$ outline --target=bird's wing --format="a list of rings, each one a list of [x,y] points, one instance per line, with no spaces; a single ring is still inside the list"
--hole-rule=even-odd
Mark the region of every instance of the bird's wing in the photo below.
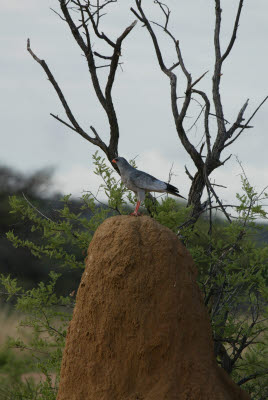
[[[167,185],[166,183],[162,181],[157,179],[149,174],[146,173],[142,171],[136,169],[132,171],[131,172],[128,178],[131,184],[136,186],[138,188],[147,191],[154,191],[158,192],[159,191],[161,192],[166,190],[167,189]]]

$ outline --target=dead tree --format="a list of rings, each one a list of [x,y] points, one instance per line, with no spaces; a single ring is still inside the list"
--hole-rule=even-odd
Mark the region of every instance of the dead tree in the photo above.
[[[216,193],[214,188],[209,179],[211,173],[229,160],[230,156],[225,159],[221,159],[223,150],[237,140],[245,129],[253,128],[249,124],[256,113],[268,97],[264,99],[251,116],[244,122],[248,99],[238,112],[236,119],[227,129],[221,97],[220,86],[223,63],[230,54],[235,42],[244,0],[239,0],[235,21],[228,46],[222,51],[220,43],[221,17],[221,0],[215,0],[215,19],[214,40],[215,56],[212,91],[212,98],[202,90],[197,89],[199,83],[206,73],[202,73],[194,81],[184,62],[179,42],[169,29],[170,11],[169,7],[158,0],[154,0],[154,4],[159,7],[163,15],[163,23],[153,22],[145,12],[142,0],[133,0],[136,7],[130,9],[136,18],[142,23],[151,37],[160,69],[168,77],[170,84],[171,106],[176,130],[180,141],[194,163],[197,171],[192,176],[186,168],[186,172],[191,181],[191,185],[188,197],[188,205],[193,206],[191,219],[188,223],[193,225],[201,214],[214,197],[225,216],[231,222],[230,217]],[[109,144],[104,143],[94,127],[90,127],[95,136],[90,136],[80,125],[71,110],[58,84],[45,61],[38,58],[31,49],[29,39],[27,46],[28,50],[35,60],[41,65],[57,93],[68,118],[68,122],[51,113],[54,118],[79,134],[91,143],[103,150],[110,162],[118,153],[119,127],[112,97],[112,90],[121,55],[122,42],[132,30],[136,24],[137,20],[127,27],[117,39],[113,39],[100,30],[100,21],[104,14],[105,9],[118,0],[95,0],[94,3],[88,0],[58,0],[61,11],[60,17],[66,22],[75,40],[85,56],[95,93],[107,116],[110,128],[110,139]],[[204,140],[199,149],[190,141],[185,128],[185,120],[190,106],[194,100],[194,96],[198,96],[203,104],[202,109],[202,115],[204,123]],[[168,36],[173,43],[176,57],[172,66],[167,66],[164,59],[164,53],[160,46],[156,32],[159,28]],[[93,36],[95,40],[103,41],[108,47],[110,54],[101,54],[93,50],[92,45]],[[107,67],[108,75],[105,90],[102,90],[98,76],[98,68]],[[185,77],[185,87],[182,93],[178,93],[176,72],[180,67]],[[211,136],[210,117],[216,118],[217,124],[217,133]],[[201,198],[205,187],[207,189],[209,200],[202,203]],[[182,106],[178,106],[178,99],[183,96],[184,100]],[[96,60],[105,60],[106,65],[98,65]],[[212,141],[212,136],[216,137]]]
[[[168,27],[171,12],[167,5],[157,0],[153,2],[159,7],[163,14],[164,21],[162,24],[151,20],[145,13],[142,0],[135,0],[136,5],[136,9],[132,8],[130,9],[138,19],[143,23],[151,37],[160,69],[169,78],[170,84],[171,104],[176,130],[180,141],[194,163],[197,170],[193,177],[186,168],[186,172],[192,183],[189,191],[188,204],[193,206],[192,217],[190,223],[194,223],[207,205],[207,201],[202,204],[201,199],[205,187],[207,187],[210,202],[210,196],[214,196],[225,216],[230,221],[230,217],[217,195],[209,179],[210,174],[219,167],[224,165],[231,156],[222,161],[221,157],[222,151],[233,143],[242,133],[245,129],[252,128],[249,124],[252,119],[258,110],[267,99],[267,96],[245,123],[244,115],[248,104],[248,99],[238,112],[236,120],[231,124],[229,129],[226,128],[226,121],[224,117],[224,111],[221,99],[220,84],[222,72],[221,73],[223,63],[230,54],[235,42],[244,0],[240,0],[232,32],[229,43],[226,49],[222,51],[220,43],[221,17],[222,10],[220,0],[215,0],[215,17],[214,40],[215,56],[212,93],[212,105],[208,94],[203,91],[196,89],[197,85],[207,72],[202,74],[194,81],[184,62],[180,47],[179,41],[171,32]],[[194,94],[199,96],[204,105],[204,112],[203,114],[205,139],[198,150],[191,142],[183,125]],[[172,66],[166,66],[164,59],[163,52],[160,47],[158,39],[153,27],[160,28],[170,39],[173,42],[177,57]],[[184,99],[182,107],[179,110],[178,103],[177,76],[174,71],[177,67],[181,69],[185,77],[186,82],[184,92]],[[209,120],[211,116],[216,117],[217,123],[217,129],[216,136],[213,142],[211,133]]]
[[[62,91],[45,61],[37,57],[30,47],[30,40],[27,41],[27,49],[35,60],[41,65],[54,88],[63,106],[68,119],[68,122],[51,113],[51,116],[79,134],[89,142],[103,150],[110,162],[118,155],[119,127],[112,97],[112,91],[116,73],[118,68],[121,51],[122,42],[136,25],[136,20],[122,32],[122,33],[115,41],[99,30],[99,24],[105,8],[111,3],[115,3],[118,0],[107,0],[103,1],[99,0],[94,4],[88,0],[58,0],[62,14],[60,16],[67,24],[76,42],[82,51],[87,63],[90,76],[97,99],[103,108],[108,118],[110,129],[110,140],[108,145],[103,141],[93,126],[89,126],[94,136],[90,136],[80,125],[69,106]],[[92,50],[92,40],[93,34],[98,39],[105,42],[111,52],[109,55],[104,55]],[[104,67],[108,68],[108,76],[104,90],[102,90],[98,76],[98,69]],[[97,65],[96,59],[106,60],[106,65]],[[116,165],[111,163],[113,167]]]

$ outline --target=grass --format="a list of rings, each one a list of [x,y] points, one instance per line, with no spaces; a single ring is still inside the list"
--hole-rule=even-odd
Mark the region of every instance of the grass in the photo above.
[[[8,343],[9,337],[20,339],[27,343],[27,340],[30,336],[30,328],[19,327],[19,323],[23,316],[4,304],[0,304],[0,324],[1,328],[0,333],[0,400],[15,400],[14,395],[14,388],[17,393],[21,393],[21,397],[16,396],[16,398],[25,400],[37,398],[37,387],[39,383],[45,380],[45,376],[36,369],[31,352],[9,347]],[[52,375],[52,381],[55,379]]]
[[[13,311],[6,305],[0,305],[0,324],[1,328],[0,333],[0,348],[5,345],[6,342],[9,336],[16,337],[18,334],[18,330],[19,318],[20,320],[19,314]]]

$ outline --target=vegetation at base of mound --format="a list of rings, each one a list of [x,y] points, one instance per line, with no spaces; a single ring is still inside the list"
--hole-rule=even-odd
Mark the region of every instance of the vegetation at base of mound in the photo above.
[[[31,287],[26,287],[16,278],[5,273],[1,275],[2,297],[11,302],[17,311],[22,315],[19,325],[29,328],[27,339],[16,336],[9,339],[1,351],[3,362],[0,366],[0,374],[6,382],[6,392],[26,399],[37,398],[55,399],[59,377],[61,359],[65,341],[66,331],[73,310],[75,294],[79,280],[65,290],[60,289],[62,279],[66,273],[77,272],[78,277],[82,275],[88,245],[97,227],[110,215],[129,214],[129,204],[133,207],[135,200],[132,193],[125,189],[113,171],[98,154],[94,154],[95,172],[102,180],[102,189],[107,196],[107,204],[97,206],[97,200],[91,192],[83,195],[80,202],[73,206],[70,195],[63,197],[59,210],[53,211],[55,217],[47,216],[37,202],[33,205],[29,199],[18,195],[10,198],[12,220],[21,221],[28,226],[29,238],[15,228],[7,233],[7,237],[16,248],[24,247],[38,259],[46,262],[50,270],[52,265],[56,265],[61,274],[51,271],[47,277]],[[190,216],[191,209],[164,195],[148,206],[151,199],[146,200],[147,209],[151,209],[152,217],[177,233],[193,256],[199,272],[198,282],[211,318],[213,330],[215,354],[219,363],[232,377],[239,384],[256,399],[265,398],[267,387],[267,358],[268,329],[267,320],[268,281],[267,270],[268,248],[267,243],[255,242],[262,228],[255,218],[267,217],[259,203],[259,196],[242,174],[242,194],[237,195],[236,215],[231,224],[218,217],[210,219],[208,214],[199,219],[195,225],[190,227],[185,224]],[[32,379],[22,382],[20,376],[28,371],[42,374],[46,378],[38,384]],[[12,353],[12,348],[21,350],[22,354]]]

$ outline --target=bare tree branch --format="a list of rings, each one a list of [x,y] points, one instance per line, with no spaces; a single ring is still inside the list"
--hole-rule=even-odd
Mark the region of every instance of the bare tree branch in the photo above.
[[[23,197],[25,200],[30,206],[31,207],[44,218],[49,221],[51,222],[55,222],[54,221],[50,219],[50,218],[45,215],[32,204],[27,198],[23,192],[22,193]]]
[[[65,110],[66,114],[72,125],[70,125],[62,120],[58,117],[53,114],[51,114],[52,116],[70,128],[78,133],[87,140],[95,144],[100,145],[92,141],[92,137],[91,139],[88,134],[81,128],[74,116],[59,86],[45,61],[40,59],[36,55],[32,50],[30,46],[30,39],[28,39],[27,42],[27,49],[34,59],[36,61],[41,65],[58,95],[59,98]]]
[[[217,115],[213,113],[209,113],[209,115],[214,116],[217,118],[220,118],[218,117],[217,116]],[[228,122],[224,117],[223,120],[226,124],[230,124],[229,120]]]
[[[183,60],[179,44],[179,43],[178,39],[176,42],[176,49],[179,62],[183,72],[187,80],[187,86],[185,94],[185,99],[180,113],[178,119],[177,123],[180,125],[182,124],[183,120],[185,117],[190,103],[191,97],[191,92],[192,80],[191,75],[186,68]]]
[[[89,5],[91,4],[89,4],[86,6],[84,8],[87,13],[88,17],[89,18],[85,20],[84,23],[86,23],[90,20],[94,31],[97,37],[107,42],[111,47],[115,47],[115,43],[104,34],[104,32],[102,32],[100,33],[98,29],[99,21],[99,11],[109,4],[117,1],[112,0],[110,1],[109,1],[100,6],[97,6],[97,10],[93,13],[90,12]],[[95,22],[94,17],[94,15],[97,15],[97,22]],[[79,27],[83,26],[83,22]]]
[[[191,128],[188,128],[186,132],[189,133],[196,124],[200,118],[200,117],[202,114],[204,110],[205,106],[205,104],[201,109],[200,113],[199,113],[194,122],[190,127]],[[201,154],[202,152],[203,151],[198,152]]]
[[[85,43],[69,12],[68,8],[66,4],[65,0],[59,0],[62,11],[68,24],[74,38],[79,46],[82,50],[87,60],[88,65],[93,85],[96,94],[102,106],[106,111],[106,104],[104,96],[101,89],[96,71],[95,63],[92,51],[91,46],[90,38],[88,34],[87,35],[88,44]],[[84,19],[82,24],[87,32],[87,27]],[[83,12],[81,15],[83,16]]]
[[[209,72],[207,71],[204,73],[197,79],[191,84],[190,89],[192,89],[205,75]]]
[[[210,182],[207,175],[206,168],[204,168],[204,175],[206,183],[208,186],[210,190],[214,196],[216,200],[221,208],[222,211],[226,217],[230,224],[232,221],[229,215],[226,211],[222,203],[217,195]]]
[[[266,96],[262,102],[259,105],[248,120],[247,121],[244,126],[239,132],[233,139],[226,143],[225,142],[224,148],[225,148],[233,143],[241,134],[244,130],[245,129],[247,128],[249,123],[253,118],[261,107],[266,101],[268,98],[268,96]]]
[[[236,129],[238,128],[243,120],[243,116],[246,109],[248,105],[249,100],[248,98],[245,104],[244,104],[239,113],[236,120],[229,130],[227,132],[227,137],[230,138],[231,138]]]
[[[221,58],[221,63],[226,59],[230,52],[233,46],[236,39],[237,29],[238,31],[239,21],[243,4],[244,0],[240,0],[236,17],[234,26],[233,31],[230,42],[225,52]]]
[[[168,29],[167,28],[169,21],[170,14],[170,10],[166,4],[159,2],[161,1],[155,0],[154,1],[154,3],[158,5],[159,5],[160,8],[165,16],[165,24],[164,29]]]
[[[185,172],[191,181],[193,181],[194,178],[193,177],[190,173],[185,164]]]
[[[107,151],[107,147],[105,143],[101,140],[99,136],[97,137],[99,138],[95,139],[91,137],[87,134],[85,133],[79,132],[69,124],[57,116],[51,113],[50,114],[51,116],[57,120],[71,129],[78,133],[87,140],[91,143],[99,147],[105,152]]]
[[[231,154],[223,161],[219,160],[223,149],[234,141],[238,136],[236,136],[231,142],[226,143],[233,135],[238,128],[242,128],[239,134],[245,129],[250,127],[249,122],[242,124],[247,103],[241,108],[235,121],[227,132],[226,123],[230,123],[224,117],[223,104],[222,106],[220,88],[222,63],[229,55],[234,45],[236,38],[243,4],[243,0],[239,0],[239,4],[230,41],[225,51],[222,56],[220,43],[221,25],[221,0],[214,0],[215,4],[215,17],[214,38],[215,60],[214,66],[212,91],[213,103],[215,110],[215,114],[211,112],[211,106],[208,95],[204,92],[200,90],[196,90],[195,87],[205,74],[202,75],[193,82],[190,72],[186,67],[181,52],[179,42],[170,31],[168,26],[171,12],[167,5],[158,0],[153,2],[161,9],[165,21],[161,23],[154,21],[150,21],[145,12],[141,0],[135,0],[137,11],[132,8],[130,9],[135,15],[144,25],[151,37],[158,63],[161,70],[169,77],[171,89],[171,105],[178,135],[185,149],[191,157],[197,169],[196,175],[192,176],[186,172],[192,182],[189,194],[188,204],[194,205],[192,215],[198,217],[203,209],[201,202],[201,198],[205,185],[211,193],[216,199],[222,212],[224,212],[229,222],[231,221],[216,193],[208,179],[209,175],[217,168],[225,163],[230,159]],[[201,154],[205,144],[201,145],[200,151],[197,151],[197,146],[193,145],[187,136],[183,125],[192,99],[193,101],[192,93],[197,93],[202,97],[205,103],[204,122],[207,152],[205,156]],[[172,41],[175,47],[178,61],[174,63],[172,67],[167,68],[165,64],[163,49],[161,49],[155,32],[153,29],[152,24],[160,28]],[[177,77],[173,70],[179,65],[186,79],[186,87],[184,96],[177,96]],[[216,115],[217,129],[215,141],[212,143],[209,124],[209,115]],[[180,111],[177,102],[178,98],[184,98]],[[200,113],[196,119],[194,125],[200,116]]]
[[[206,109],[205,112],[204,118],[205,136],[206,134],[207,152],[209,158],[211,155],[211,144],[210,140],[211,138],[209,128],[209,122],[210,106],[210,102],[205,92],[199,90],[193,89],[193,92],[198,94],[202,97],[205,102]]]
[[[62,16],[62,15],[57,12],[57,11],[50,7],[50,10],[55,13],[55,14],[59,16],[60,19],[66,22],[66,21]]]
[[[171,71],[176,68],[176,67],[180,65],[180,62],[179,61],[175,63],[169,68],[169,71]]]
[[[154,46],[159,65],[162,71],[167,74],[167,69],[164,63],[161,51],[155,34],[148,20],[145,15],[141,5],[141,1],[137,0],[136,0],[136,4],[138,9],[140,13],[140,16],[133,8],[129,9],[137,16],[140,21],[144,23],[147,29],[151,36]]]
[[[225,140],[226,130],[224,122],[224,118],[223,109],[221,101],[220,90],[221,68],[222,65],[221,60],[220,37],[221,21],[221,5],[220,0],[215,0],[215,11],[216,17],[215,21],[214,38],[215,56],[215,60],[213,80],[213,90],[212,88],[213,96],[213,100],[215,109],[216,117],[217,115],[218,132],[213,148],[213,155],[215,159],[219,159],[219,150],[222,146],[222,142]]]
[[[105,96],[107,101],[111,102],[111,92],[114,80],[115,75],[118,65],[119,58],[121,54],[121,46],[122,42],[125,38],[131,31],[133,29],[137,22],[137,20],[135,20],[131,25],[127,27],[117,40],[115,45],[113,54],[111,60],[110,72],[108,78],[105,90]]]
[[[55,89],[71,124],[52,114],[51,115],[60,122],[69,128],[75,131],[91,143],[101,148],[106,154],[110,162],[118,155],[119,128],[117,118],[112,99],[111,93],[117,68],[119,64],[119,58],[121,54],[121,46],[123,41],[137,23],[135,21],[123,31],[123,32],[117,39],[115,43],[104,34],[99,32],[99,21],[101,17],[100,10],[109,4],[117,1],[109,0],[100,5],[99,0],[94,6],[90,1],[74,0],[59,0],[60,6],[65,20],[68,25],[75,40],[83,52],[88,64],[91,79],[96,95],[108,118],[110,129],[110,136],[109,147],[104,143],[92,128],[95,138],[87,134],[78,123],[73,114],[64,97],[62,92],[44,60],[40,60],[32,51],[30,47],[30,41],[28,40],[27,49],[34,59],[42,66]],[[104,56],[97,52],[92,50],[91,38],[87,23],[89,20],[97,37],[104,40],[109,45],[113,48],[113,56]],[[98,57],[111,60],[111,64],[105,66],[109,68],[109,72],[104,94],[101,88],[97,73],[97,68],[103,68],[104,66],[96,66],[94,58],[94,55]],[[79,12],[81,17],[80,21],[81,23],[78,27],[71,14]],[[79,30],[82,27],[86,38],[83,38]],[[116,164],[111,165],[117,170]],[[96,8],[91,13],[91,7]]]
[[[188,139],[182,124],[183,120],[183,115],[185,116],[186,112],[188,108],[191,96],[191,91],[189,90],[186,94],[183,106],[181,111],[179,114],[177,103],[177,78],[171,69],[167,68],[164,62],[157,38],[153,29],[148,19],[145,14],[140,1],[136,0],[136,5],[140,14],[138,14],[132,7],[131,10],[137,17],[139,15],[139,19],[143,22],[147,29],[152,39],[160,69],[168,76],[170,80],[171,90],[171,102],[172,110],[177,131],[180,139],[187,152],[188,152],[197,166],[203,168],[203,162],[201,156],[195,148]],[[168,33],[174,43],[178,58],[180,64],[182,69],[187,77],[187,89],[191,88],[190,87],[191,83],[191,77],[186,68],[183,62],[178,42],[174,37],[167,29],[160,25],[158,25]]]
[[[94,52],[93,54],[98,57],[103,59],[107,59],[111,60],[112,58],[112,56],[106,56],[102,55],[99,53],[95,51]]]
[[[263,376],[267,374],[268,374],[268,370],[267,368],[262,371],[259,371],[253,374],[247,376],[243,378],[238,382],[237,383],[238,386],[240,386],[253,379],[255,379],[261,376]]]

